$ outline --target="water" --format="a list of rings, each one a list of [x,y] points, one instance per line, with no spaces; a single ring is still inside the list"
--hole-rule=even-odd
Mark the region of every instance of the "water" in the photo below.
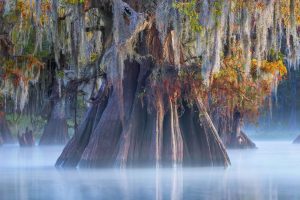
[[[227,169],[219,168],[167,169],[160,170],[148,169],[114,170],[56,170],[53,165],[63,147],[46,147],[20,148],[16,146],[6,146],[0,147],[0,200],[42,200],[47,199],[63,200],[122,199],[130,200],[135,199],[141,200],[154,199],[187,199],[224,200],[285,199],[289,200],[300,199],[300,145],[294,145],[289,142],[257,142],[258,150],[230,150],[229,154],[233,165]]]

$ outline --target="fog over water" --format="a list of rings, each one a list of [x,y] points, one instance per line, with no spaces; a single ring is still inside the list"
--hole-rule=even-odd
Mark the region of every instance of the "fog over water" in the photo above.
[[[0,197],[4,200],[20,200],[67,199],[78,200],[85,199],[143,199],[205,199],[209,200],[216,199],[228,200],[259,199],[300,199],[300,145],[293,144],[289,141],[277,141],[265,142],[256,142],[258,149],[252,150],[229,150],[229,154],[232,164],[229,168],[211,168],[155,169],[138,169],[120,170],[114,169],[84,170],[61,170],[55,169],[54,164],[63,147],[44,147],[20,148],[16,145],[1,146],[0,151]]]

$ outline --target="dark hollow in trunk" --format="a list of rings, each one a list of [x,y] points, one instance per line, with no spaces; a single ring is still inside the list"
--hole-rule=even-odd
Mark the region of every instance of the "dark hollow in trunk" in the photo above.
[[[230,162],[225,149],[210,118],[205,109],[205,107],[202,103],[201,98],[195,97],[191,107],[184,104],[184,111],[183,115],[179,114],[179,105],[177,100],[171,98],[171,93],[163,89],[161,82],[155,86],[152,85],[153,81],[151,75],[155,66],[151,59],[145,59],[141,62],[126,60],[124,64],[124,76],[121,83],[110,84],[107,80],[104,80],[96,98],[87,113],[77,132],[67,145],[56,163],[56,167],[85,167],[89,168],[98,167],[113,167],[164,166],[184,165],[185,166],[227,166]],[[169,70],[172,76],[177,73],[174,67]],[[146,95],[143,91],[148,91]]]

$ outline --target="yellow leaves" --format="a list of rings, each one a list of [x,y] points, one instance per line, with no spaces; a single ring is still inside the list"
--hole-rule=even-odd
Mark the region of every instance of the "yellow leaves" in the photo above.
[[[46,1],[42,1],[44,2],[41,2],[41,12],[40,19],[37,19],[42,26],[46,24],[48,22],[49,18],[48,14],[51,10],[51,6],[50,2]]]
[[[93,37],[94,36],[93,32],[87,32],[86,35],[88,40],[90,41]]]
[[[98,59],[99,55],[98,54],[94,52],[94,54],[93,52],[90,56],[90,61],[93,62],[94,62]]]
[[[260,61],[252,58],[251,63],[250,75],[245,72],[244,65],[244,58],[239,44],[237,43],[230,49],[232,54],[222,59],[221,68],[218,73],[213,74],[212,81],[209,89],[212,100],[212,107],[216,107],[224,109],[232,109],[236,107],[247,116],[246,117],[252,119],[256,117],[259,112],[259,108],[263,105],[267,96],[271,94],[272,89],[275,83],[288,73],[281,54],[275,52],[271,53],[269,57],[275,60],[262,60]]]
[[[58,10],[58,15],[61,19],[66,13],[66,11],[65,7],[59,7]]]
[[[78,4],[83,3],[86,1],[84,0],[65,0],[65,3],[72,4]]]
[[[32,5],[29,0],[18,0],[16,6],[17,10],[20,12],[21,16],[23,19],[27,19],[31,17],[31,11],[33,8],[33,3],[32,1]]]
[[[281,60],[277,62],[277,67],[281,77],[282,76],[283,76],[287,74],[287,69],[282,60]]]
[[[259,67],[260,71],[266,74],[272,75],[275,76],[278,72],[280,77],[280,78],[287,74],[287,69],[282,60],[270,61],[265,60],[261,61],[260,62],[260,67],[258,62],[256,59],[252,59],[251,65],[251,69],[252,73],[256,73]],[[255,74],[251,74],[253,75]]]
[[[232,11],[236,12],[240,12],[243,8],[247,8],[249,12],[260,11],[264,10],[266,7],[265,2],[262,0],[231,0],[232,4],[233,4]]]
[[[295,3],[294,7],[292,9],[294,10],[294,14],[291,9],[290,0],[281,0],[283,1],[278,1],[279,3],[280,14],[281,14],[283,21],[285,25],[285,26],[289,26],[293,25],[289,23],[291,23],[291,18],[292,14],[294,15],[295,19],[295,21],[296,25],[300,25],[300,1],[296,0],[295,0],[294,4]]]
[[[40,6],[41,13],[37,16],[35,1],[27,0],[17,0],[16,7],[16,11],[20,14],[22,21],[21,19],[21,23],[23,23],[23,25],[26,25],[27,23],[31,23],[31,20],[34,20],[38,24],[42,26],[46,25],[47,20],[48,22],[50,12],[51,10],[51,4],[49,0],[47,0],[41,1]]]

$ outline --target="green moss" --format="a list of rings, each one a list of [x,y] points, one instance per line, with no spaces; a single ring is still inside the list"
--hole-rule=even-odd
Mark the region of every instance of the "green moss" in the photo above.
[[[63,70],[58,71],[56,72],[56,76],[61,79],[64,78],[65,75]]]
[[[191,29],[196,32],[202,32],[203,28],[203,27],[200,23],[200,17],[199,8],[198,8],[201,1],[197,0],[189,0],[191,1],[179,2],[174,2],[172,6],[178,10],[180,14],[187,17],[190,23]],[[216,1],[212,2],[211,6],[213,6],[212,10],[213,14],[213,18],[216,24],[216,26],[219,26],[220,21],[219,19],[222,14],[223,2],[225,0],[214,0]]]
[[[199,20],[200,20],[199,12],[197,12],[197,0],[191,0],[188,2],[175,2],[173,3],[173,7],[177,9],[179,12],[181,14],[187,17],[190,23],[191,29],[196,32],[200,32],[203,30],[203,26],[201,25]]]
[[[43,131],[43,129],[46,123],[46,120],[39,116],[31,117],[27,115],[11,113],[12,114],[6,114],[6,118],[9,124],[13,135],[16,137],[18,133],[22,133],[26,130],[26,126],[27,127],[33,131],[35,137],[40,137]]]

